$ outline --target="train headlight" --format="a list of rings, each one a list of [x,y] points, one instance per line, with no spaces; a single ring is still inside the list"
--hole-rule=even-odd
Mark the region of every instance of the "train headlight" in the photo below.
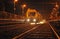
[[[31,21],[29,20],[31,19],[27,19],[27,22]]]
[[[36,22],[36,19],[33,19],[34,22]]]

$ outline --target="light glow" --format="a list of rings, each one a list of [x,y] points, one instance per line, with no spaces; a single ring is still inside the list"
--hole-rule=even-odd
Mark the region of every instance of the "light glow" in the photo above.
[[[34,22],[36,22],[36,19],[33,19]]]
[[[26,7],[26,4],[24,4],[23,3],[22,8]]]
[[[39,24],[41,23],[37,23],[35,24]]]
[[[34,25],[36,23],[31,23],[29,24]]]
[[[31,19],[27,19],[27,22],[31,21],[29,20]]]
[[[47,21],[44,20],[43,19],[40,23],[41,24],[43,24]]]
[[[14,0],[14,2],[17,2],[19,0]]]
[[[47,22],[44,20],[41,21],[35,24],[43,24]]]
[[[44,24],[44,22],[40,22],[40,24]]]

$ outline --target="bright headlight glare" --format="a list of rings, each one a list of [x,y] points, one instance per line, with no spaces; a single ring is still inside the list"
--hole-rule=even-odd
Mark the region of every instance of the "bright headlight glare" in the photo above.
[[[44,24],[45,22],[45,20],[44,20],[40,22],[40,24]]]
[[[35,24],[39,24],[41,23],[37,23]]]
[[[44,22],[40,22],[40,24],[44,24]]]
[[[31,23],[29,24],[34,25],[36,23]]]
[[[43,24],[47,22],[44,20],[41,21],[35,24]]]
[[[31,19],[27,19],[27,22],[31,21],[29,20]]]
[[[36,19],[33,19],[34,22],[36,22]]]

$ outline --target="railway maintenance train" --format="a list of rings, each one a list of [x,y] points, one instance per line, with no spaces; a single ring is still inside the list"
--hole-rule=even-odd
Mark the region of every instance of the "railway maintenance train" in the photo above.
[[[25,18],[26,17],[25,21],[27,22],[25,23],[34,24],[44,24],[45,22],[45,21],[42,16],[37,10],[33,9],[31,9],[29,8],[26,13],[26,14]]]

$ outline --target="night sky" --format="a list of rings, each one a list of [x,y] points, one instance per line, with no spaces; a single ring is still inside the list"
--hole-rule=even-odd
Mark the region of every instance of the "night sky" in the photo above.
[[[46,15],[51,12],[52,8],[53,10],[54,4],[52,4],[60,1],[58,0],[18,0],[18,1],[15,6],[16,8],[16,12],[15,10],[16,13],[14,14],[21,14],[22,8],[21,10],[21,5],[24,4],[28,5],[27,6],[25,9],[25,13],[27,9],[30,8],[36,9],[38,11],[44,15]],[[1,9],[0,10],[3,10],[5,8],[6,13],[7,12],[14,13],[13,10],[14,12],[14,5],[13,1],[15,0],[1,0],[0,4],[1,6],[0,7]]]

